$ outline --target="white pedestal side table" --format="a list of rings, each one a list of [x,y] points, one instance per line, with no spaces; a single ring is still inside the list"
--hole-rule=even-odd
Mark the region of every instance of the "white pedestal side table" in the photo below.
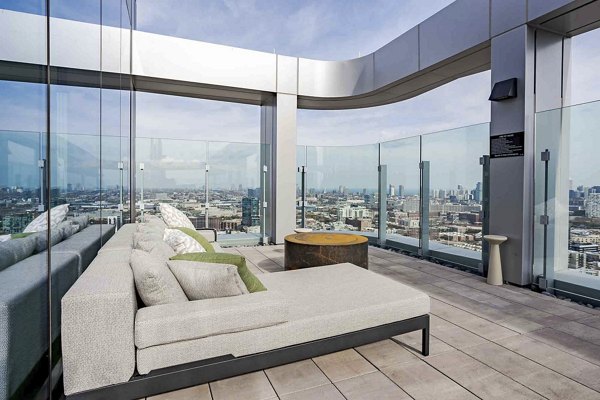
[[[503,285],[503,280],[502,269],[500,251],[500,245],[508,239],[506,236],[494,235],[485,235],[483,239],[487,240],[490,245],[489,254],[489,263],[487,279],[487,283],[491,285]]]

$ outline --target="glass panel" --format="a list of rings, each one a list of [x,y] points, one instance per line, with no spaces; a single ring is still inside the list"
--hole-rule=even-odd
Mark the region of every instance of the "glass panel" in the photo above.
[[[600,182],[598,178],[600,162],[593,149],[600,148],[600,101],[536,114],[536,162],[534,258],[533,274],[535,279],[541,275],[546,277],[550,287],[555,287],[558,296],[565,295],[587,303],[592,302],[597,305],[600,300]],[[544,215],[549,216],[546,232],[539,218]],[[547,174],[545,162],[540,154],[548,149]]]
[[[481,124],[422,136],[422,160],[430,162],[430,193],[429,216],[430,250],[437,252],[443,257],[458,257],[474,260],[474,268],[482,259],[482,169],[479,158],[489,152],[489,124]]]
[[[33,229],[29,225],[37,216],[45,220],[43,213],[47,199],[47,188],[45,184],[45,161],[46,156],[45,107],[46,85],[0,81],[0,180],[0,321],[0,340],[1,345],[0,354],[3,365],[0,371],[0,398],[34,398],[38,392],[45,394],[44,382],[48,376],[48,331],[49,321],[47,312],[48,302],[47,286],[48,282],[47,258],[45,252],[38,249],[36,236],[47,237],[45,232],[26,237],[13,236]],[[27,249],[22,258],[15,255],[19,252],[10,251],[12,245]],[[16,128],[32,130],[11,130]]]
[[[420,229],[420,172],[419,168],[420,156],[420,137],[414,137],[381,143],[381,165],[387,165],[387,181],[388,185],[387,192],[388,197],[387,204],[387,239],[395,241],[404,242],[415,246],[419,245],[418,241]],[[368,202],[372,203],[373,199],[369,197]]]
[[[306,226],[315,230],[324,230],[376,232],[378,214],[377,210],[378,154],[378,144],[372,145],[335,147],[321,147],[307,146],[306,154],[308,195],[307,199]],[[364,201],[373,198],[373,203]]]
[[[137,183],[137,195],[138,209],[141,207],[142,193],[144,209],[146,213],[156,213],[160,202],[170,202],[179,209],[185,212],[197,228],[204,227],[205,205],[205,169],[207,157],[207,143],[202,141],[190,141],[154,138],[138,138],[136,139]],[[139,169],[143,164],[143,170]]]
[[[209,142],[210,183],[209,200],[210,205],[209,214],[209,227],[228,234],[243,232],[259,237],[261,232],[260,216],[262,212],[260,201],[262,194],[261,185],[260,144]]]

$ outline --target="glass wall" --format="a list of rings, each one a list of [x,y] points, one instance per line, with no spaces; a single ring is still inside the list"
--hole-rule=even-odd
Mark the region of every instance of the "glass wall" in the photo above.
[[[305,227],[315,230],[358,231],[376,236],[379,225],[379,197],[384,195],[386,203],[386,227],[384,240],[386,244],[440,259],[460,263],[473,268],[480,268],[482,263],[484,216],[484,186],[490,183],[484,181],[481,160],[489,152],[489,125],[487,123],[370,145],[344,146],[297,146],[297,227],[302,225],[302,202],[305,201]],[[380,164],[386,167],[384,177],[385,187],[380,193],[378,168]],[[306,172],[306,196],[302,197],[301,184],[303,165]]]
[[[137,207],[141,210],[142,193],[144,213],[158,213],[159,203],[167,202],[186,212],[197,228],[209,228],[217,230],[221,236],[220,241],[247,240],[251,243],[257,244],[261,236],[262,208],[262,191],[260,157],[260,107],[239,104],[145,93],[137,93],[136,104],[136,189]]]
[[[421,160],[420,136],[381,143],[381,164],[387,166],[387,224],[386,228],[388,240],[405,241],[417,246],[420,235],[420,171],[419,164]]]
[[[430,249],[480,259],[482,251],[483,207],[483,174],[480,158],[489,153],[489,124],[481,124],[422,136],[422,159],[429,162],[429,231]]]
[[[376,232],[378,223],[377,200],[377,188],[378,144],[373,145],[329,147],[319,146],[306,146],[306,182],[307,188],[306,209],[306,227],[316,230],[322,230]]]
[[[596,149],[600,148],[600,101],[538,113],[536,117],[535,210],[535,238],[533,274],[537,284],[545,285],[538,277],[544,277],[549,287],[555,289],[557,295],[578,294],[574,297],[586,302],[600,303],[600,162]]]

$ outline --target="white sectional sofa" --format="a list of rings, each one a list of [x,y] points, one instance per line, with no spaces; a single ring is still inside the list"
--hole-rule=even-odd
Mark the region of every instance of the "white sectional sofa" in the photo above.
[[[133,274],[129,262],[135,225],[125,225],[110,240],[62,300],[62,345],[65,394],[70,398],[137,398],[298,360],[371,342],[414,330],[423,330],[423,353],[428,354],[430,300],[427,295],[415,289],[351,264],[343,264],[258,275],[268,290],[239,296],[141,307],[136,293]]]

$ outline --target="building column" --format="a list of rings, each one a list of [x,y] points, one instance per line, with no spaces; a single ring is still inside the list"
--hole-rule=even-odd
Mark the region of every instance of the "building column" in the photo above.
[[[556,34],[523,25],[491,39],[491,84],[513,78],[517,78],[517,97],[510,99],[491,103],[491,123],[490,132],[491,140],[500,135],[524,132],[524,146],[523,155],[495,158],[491,153],[490,168],[490,205],[489,228],[490,234],[504,235],[510,239],[501,246],[504,280],[517,285],[527,285],[532,283],[533,239],[534,220],[534,164],[537,156],[535,146],[535,120],[536,112],[560,108],[563,103],[570,51],[568,39]],[[567,246],[567,242],[560,245]]]
[[[284,237],[293,232],[296,226],[296,176],[297,172],[296,159],[297,134],[296,130],[297,122],[297,71],[298,59],[293,57],[277,56],[277,92],[269,99],[264,102],[261,108],[261,165],[267,167],[267,184],[263,191],[267,207],[265,215],[265,231],[262,236],[268,236],[271,243],[280,244],[284,242]]]

